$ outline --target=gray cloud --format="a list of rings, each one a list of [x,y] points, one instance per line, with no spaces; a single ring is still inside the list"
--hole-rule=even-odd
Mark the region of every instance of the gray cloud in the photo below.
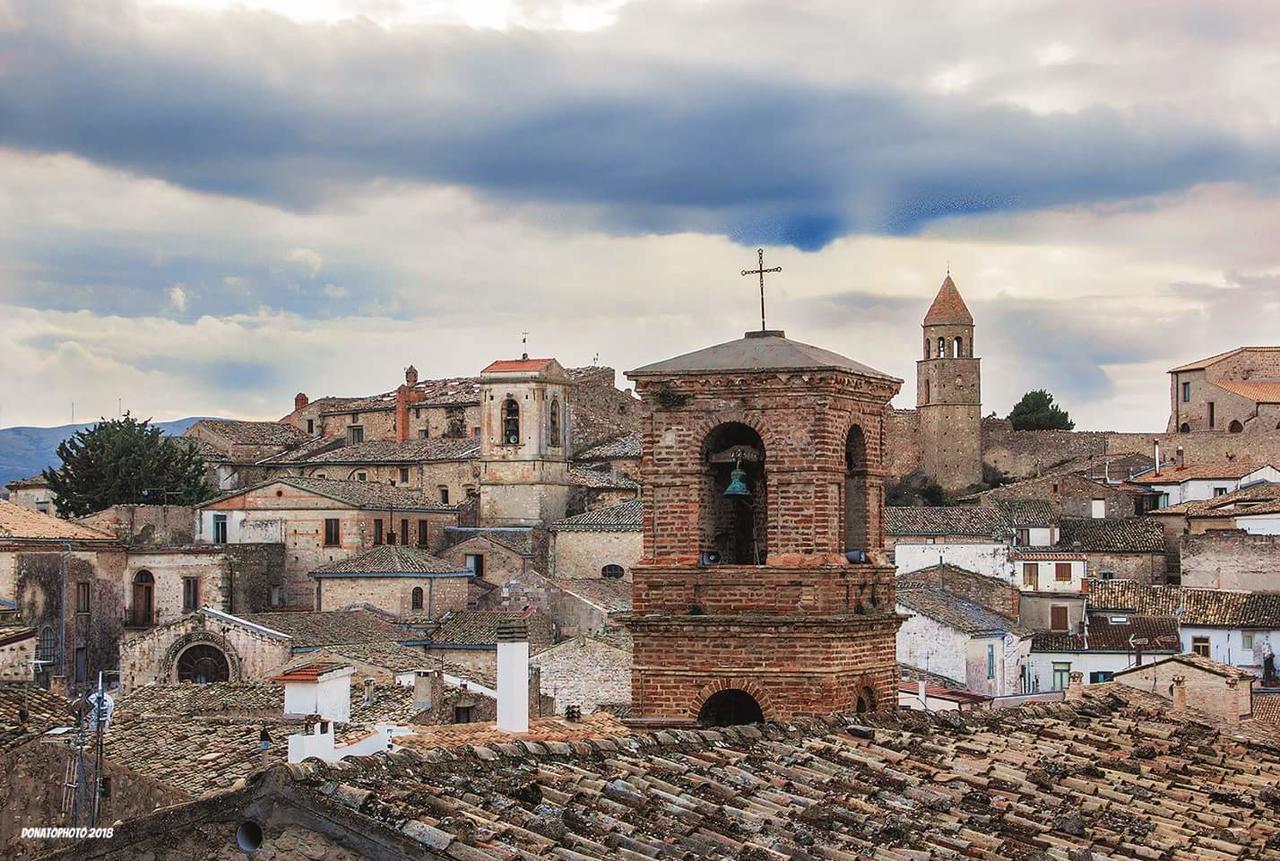
[[[747,243],[787,244],[815,250],[840,235],[864,231],[908,234],[941,217],[1120,199],[1182,189],[1203,181],[1272,176],[1277,168],[1274,138],[1249,139],[1160,110],[1119,111],[1100,107],[1069,115],[1038,115],[1006,105],[932,96],[879,83],[825,85],[757,71],[714,69],[687,62],[611,57],[609,36],[597,34],[500,33],[442,29],[393,32],[366,25],[311,29],[265,15],[230,19],[169,19],[161,39],[127,3],[91,15],[75,5],[24,3],[26,26],[0,34],[0,49],[8,59],[0,101],[0,143],[42,152],[63,151],[202,190],[305,209],[372,178],[464,184],[500,199],[592,208],[597,225],[616,232],[709,232]]]

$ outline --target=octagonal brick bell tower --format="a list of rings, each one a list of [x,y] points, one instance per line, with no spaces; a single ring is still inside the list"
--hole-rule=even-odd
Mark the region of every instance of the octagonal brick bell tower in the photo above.
[[[782,331],[762,330],[739,339],[629,371],[645,410],[642,447],[643,555],[634,569],[633,612],[623,617],[633,636],[632,721],[641,725],[721,725],[897,707],[895,569],[883,559],[883,434],[890,402],[903,382],[834,352],[787,339]]]

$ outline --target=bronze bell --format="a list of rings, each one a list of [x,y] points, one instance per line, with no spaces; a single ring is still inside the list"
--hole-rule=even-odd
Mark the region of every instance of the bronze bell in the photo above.
[[[735,462],[735,467],[731,472],[730,477],[730,481],[723,494],[725,497],[738,498],[750,498],[751,492],[746,482],[746,472],[742,469],[740,459]]]

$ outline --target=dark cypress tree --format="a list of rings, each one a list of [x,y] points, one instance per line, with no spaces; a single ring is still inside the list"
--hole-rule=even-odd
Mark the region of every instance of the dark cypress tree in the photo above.
[[[1045,390],[1035,390],[1027,392],[1009,413],[1008,418],[1015,430],[1034,430],[1053,429],[1072,430],[1075,426],[1068,413],[1056,405],[1053,396]]]
[[[47,469],[42,473],[56,495],[59,512],[66,516],[84,516],[117,504],[195,504],[210,497],[213,493],[206,480],[206,466],[192,441],[165,435],[148,420],[138,421],[126,412],[124,418],[113,420],[102,419],[93,427],[77,432],[60,444],[57,451],[62,465],[56,469]]]

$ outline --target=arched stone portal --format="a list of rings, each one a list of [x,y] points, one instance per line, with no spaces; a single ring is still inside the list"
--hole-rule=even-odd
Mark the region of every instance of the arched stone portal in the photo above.
[[[225,654],[215,646],[208,644],[196,644],[185,650],[177,658],[177,677],[179,682],[189,682],[199,684],[230,681],[230,665]]]
[[[715,693],[706,700],[700,709],[698,719],[703,726],[730,726],[763,722],[764,718],[761,706],[752,695],[740,689],[727,689]]]

